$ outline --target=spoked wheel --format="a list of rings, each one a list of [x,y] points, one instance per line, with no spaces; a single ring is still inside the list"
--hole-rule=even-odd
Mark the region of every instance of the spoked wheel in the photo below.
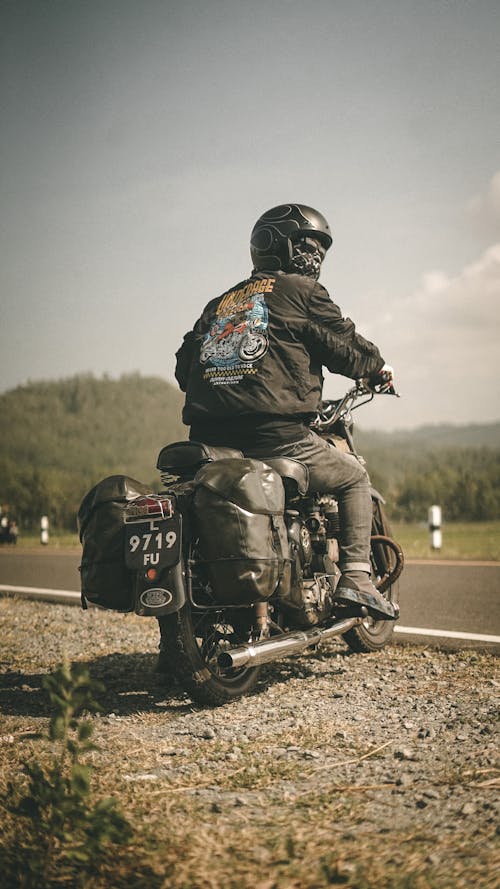
[[[404,559],[401,547],[392,539],[390,526],[381,504],[379,500],[373,500],[373,512],[371,546],[372,581],[379,591],[391,602],[397,602],[397,591],[394,584],[403,569]],[[351,650],[358,652],[373,652],[383,649],[391,640],[394,630],[395,621],[377,621],[368,616],[362,623],[345,633],[343,637]]]
[[[170,670],[194,701],[206,705],[219,706],[248,693],[255,685],[260,671],[260,667],[223,669],[218,664],[218,655],[232,647],[248,642],[248,634],[242,625],[242,611],[222,607],[216,611],[194,611],[188,602],[179,612],[160,619],[163,653]]]

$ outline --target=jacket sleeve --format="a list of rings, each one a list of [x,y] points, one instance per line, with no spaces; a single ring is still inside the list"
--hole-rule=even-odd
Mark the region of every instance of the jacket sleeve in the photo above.
[[[217,298],[208,304],[194,326],[192,330],[185,334],[183,341],[179,349],[176,353],[176,363],[175,376],[182,391],[186,393],[191,366],[194,358],[198,356],[198,352],[199,346],[210,326],[211,320],[213,317],[214,307],[218,302]]]
[[[309,297],[307,305],[308,316],[305,333],[307,344],[312,356],[332,372],[355,378],[369,375],[381,369],[385,362],[376,346],[357,332],[354,323],[348,318],[343,317],[339,308],[330,298],[325,288],[316,283]]]
[[[175,375],[181,391],[186,392],[189,373],[194,353],[194,346],[195,338],[194,329],[185,334],[182,344],[176,354],[176,362]]]

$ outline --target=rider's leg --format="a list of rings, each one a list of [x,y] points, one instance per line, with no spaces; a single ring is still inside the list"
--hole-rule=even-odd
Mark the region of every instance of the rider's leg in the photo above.
[[[258,457],[285,456],[298,460],[307,466],[309,473],[309,487],[311,491],[332,494],[338,499],[341,524],[340,559],[340,570],[355,570],[370,571],[370,541],[372,517],[372,504],[368,476],[365,469],[353,455],[343,453],[313,432],[309,430],[300,441],[276,446],[256,449],[245,450],[245,455]]]
[[[157,618],[160,632],[159,654],[157,663],[154,671],[159,674],[166,674],[170,673],[170,669],[168,659],[166,654],[167,648],[166,635],[163,631],[164,618]]]
[[[373,616],[382,619],[395,617],[394,607],[376,590],[370,579],[370,543],[372,519],[372,504],[369,479],[365,469],[353,455],[343,453],[313,432],[309,430],[301,441],[266,449],[265,455],[254,449],[244,452],[249,456],[287,456],[305,464],[309,471],[309,486],[311,491],[334,494],[338,500],[341,530],[339,566],[342,572],[342,577],[338,585],[335,598],[344,604],[366,605]]]

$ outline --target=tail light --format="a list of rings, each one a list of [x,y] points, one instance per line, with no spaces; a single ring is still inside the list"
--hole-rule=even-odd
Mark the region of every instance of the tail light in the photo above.
[[[135,521],[142,518],[151,518],[155,517],[168,518],[172,516],[174,511],[172,499],[165,495],[160,494],[154,495],[140,496],[127,504],[125,521]]]

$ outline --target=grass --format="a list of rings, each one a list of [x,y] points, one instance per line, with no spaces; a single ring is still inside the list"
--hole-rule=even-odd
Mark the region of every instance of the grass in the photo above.
[[[442,534],[443,544],[441,550],[432,550],[430,544],[430,533],[425,523],[392,523],[393,535],[401,546],[407,558],[432,559],[450,559],[500,561],[500,519],[499,521],[481,522],[445,523]],[[21,551],[31,549],[50,552],[80,548],[78,534],[64,531],[52,531],[47,545],[41,546],[39,534],[29,533],[20,534],[16,547],[1,547],[6,551]]]
[[[304,674],[308,661],[298,659],[283,683],[280,668],[274,666],[273,681],[260,686],[259,695],[214,711],[199,712],[173,687],[151,687],[153,655],[143,655],[157,636],[137,619],[98,612],[89,616],[92,641],[82,653],[74,642],[73,649],[96,681],[104,681],[100,715],[89,713],[83,721],[92,725],[96,746],[80,758],[91,770],[89,807],[112,795],[135,830],[125,843],[106,847],[95,862],[69,862],[73,839],[63,839],[53,852],[61,862],[46,882],[5,881],[5,855],[2,884],[10,889],[216,889],[324,889],[334,886],[370,889],[495,889],[495,789],[479,785],[498,777],[485,749],[490,736],[476,733],[473,758],[451,742],[457,729],[444,726],[447,718],[466,717],[473,699],[474,709],[493,702],[496,661],[490,655],[466,652],[458,656],[441,653],[425,660],[427,667],[403,714],[415,721],[406,730],[397,719],[382,731],[374,717],[380,714],[378,686],[390,669],[395,692],[405,701],[407,674],[423,656],[422,648],[396,648],[384,654],[366,656],[362,673],[323,652],[311,682]],[[47,666],[70,641],[77,609],[54,609],[47,604],[3,600],[3,670],[0,698],[5,713],[0,736],[0,797],[14,780],[24,797],[27,793],[22,764],[35,761],[48,769],[56,752],[45,731],[53,710],[43,693]],[[0,840],[18,866],[33,849],[24,819],[0,811]],[[435,740],[417,739],[418,726],[425,725],[428,700],[439,706],[444,722]],[[359,721],[350,718],[350,689],[366,675],[372,678]],[[119,621],[115,656],[101,655],[100,639],[110,640],[98,631]],[[418,747],[419,759],[406,765],[394,757],[394,747],[404,742]],[[415,806],[415,795],[437,787],[443,798],[422,809]],[[337,682],[345,694],[334,711],[321,712]],[[478,814],[469,820],[459,815],[461,805],[472,800]],[[317,708],[311,720],[301,712],[301,705],[312,695]],[[411,783],[398,788],[396,782],[402,771],[411,775]],[[45,632],[43,648],[33,647],[30,640]],[[450,829],[438,809],[450,805]],[[433,757],[450,741],[450,757]],[[215,729],[213,739],[202,735],[207,724]]]
[[[431,550],[430,539],[430,532],[424,524],[391,523],[394,537],[402,547],[407,558],[436,559],[453,559],[495,561],[500,561],[500,521],[472,523],[465,522],[444,524],[442,531],[442,546],[440,550]]]
[[[205,743],[183,733],[165,755],[163,742],[157,740],[161,727],[161,714],[140,714],[110,734],[106,726],[92,761],[96,779],[92,789],[96,799],[111,792],[136,829],[130,842],[100,857],[89,882],[80,885],[94,889],[220,889],[321,889],[340,884],[352,889],[456,889],[471,885],[493,888],[486,875],[493,856],[492,828],[487,829],[481,854],[473,848],[463,859],[463,839],[444,835],[436,839],[425,825],[392,826],[392,784],[376,784],[353,773],[341,780],[325,772],[321,782],[308,780],[316,767],[300,760],[276,760],[273,755],[274,733],[241,746],[237,764],[227,760],[234,743],[214,741],[208,752]],[[17,821],[9,820],[5,825],[8,841],[23,848],[26,841]],[[388,819],[380,824],[366,809],[375,798],[386,809]],[[41,745],[24,741],[24,753],[44,760],[50,753]],[[296,731],[289,740],[301,748],[310,742]],[[10,769],[19,768],[19,755],[11,744]],[[438,848],[438,866],[428,862],[428,852]],[[71,884],[57,879],[44,885],[49,889]],[[316,736],[315,743],[329,743],[330,735],[323,725],[327,737]],[[158,775],[150,781],[139,778],[143,772]],[[367,745],[359,748],[358,761]],[[96,732],[103,732],[97,721]],[[390,770],[392,761],[386,753]]]
[[[0,551],[13,552],[36,549],[40,551],[49,551],[68,550],[82,547],[77,533],[64,530],[53,530],[49,532],[49,540],[47,544],[41,545],[40,533],[30,531],[20,532],[16,545],[2,545]]]

